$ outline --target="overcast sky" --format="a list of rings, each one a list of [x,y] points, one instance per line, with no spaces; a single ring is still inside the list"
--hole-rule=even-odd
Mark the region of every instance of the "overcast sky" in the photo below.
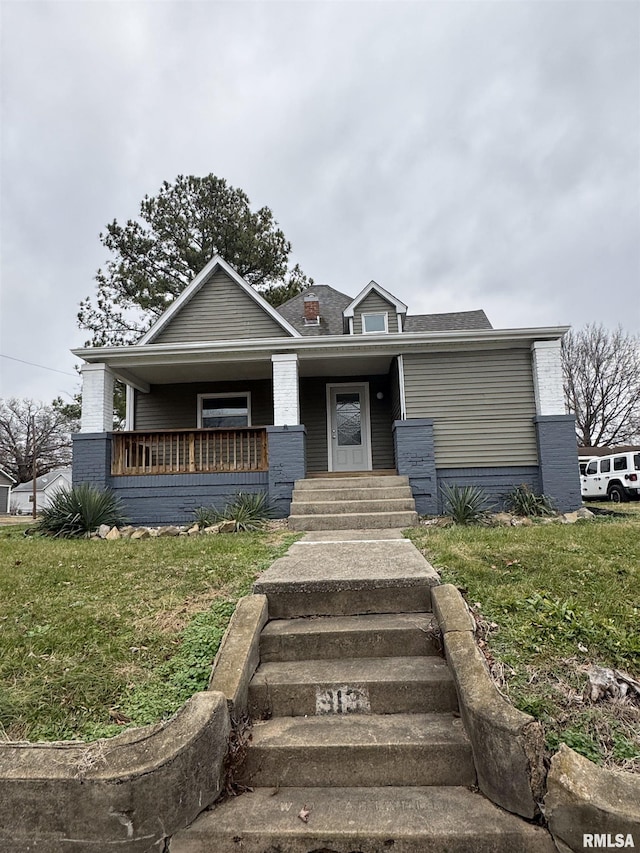
[[[247,192],[254,207],[269,205],[294,248],[294,258],[311,277],[354,296],[372,278],[407,303],[412,314],[484,308],[495,327],[603,324],[640,331],[640,4],[634,0],[593,2],[578,0],[443,0],[439,2],[255,2],[1,0],[1,206],[0,353],[49,367],[50,371],[0,357],[0,395],[49,400],[78,390],[70,348],[84,344],[87,335],[75,325],[79,300],[95,292],[94,274],[109,256],[97,237],[109,221],[136,217],[141,199],[180,174],[215,174]]]

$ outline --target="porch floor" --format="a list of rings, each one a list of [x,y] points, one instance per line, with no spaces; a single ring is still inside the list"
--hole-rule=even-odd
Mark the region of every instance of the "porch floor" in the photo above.
[[[376,470],[360,471],[330,472],[309,472],[305,475],[307,479],[318,478],[331,478],[354,477],[390,476],[397,476],[397,471],[394,469],[374,469]]]

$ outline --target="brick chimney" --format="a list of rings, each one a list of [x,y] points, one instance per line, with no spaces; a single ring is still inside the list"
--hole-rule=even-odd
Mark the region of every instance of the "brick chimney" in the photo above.
[[[304,319],[305,325],[318,325],[320,313],[319,306],[319,301],[316,295],[312,294],[304,296]]]

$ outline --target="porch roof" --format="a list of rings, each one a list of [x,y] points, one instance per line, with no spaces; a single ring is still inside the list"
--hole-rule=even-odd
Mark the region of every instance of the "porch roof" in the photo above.
[[[300,376],[386,374],[393,356],[415,352],[432,352],[520,348],[529,346],[535,341],[560,339],[569,330],[568,326],[517,329],[484,329],[403,333],[369,337],[340,335],[334,336],[239,340],[169,344],[143,344],[113,347],[79,348],[71,352],[86,362],[107,364],[117,378],[142,391],[148,391],[151,384],[190,382],[206,380],[271,378],[271,356],[277,353],[298,353]]]

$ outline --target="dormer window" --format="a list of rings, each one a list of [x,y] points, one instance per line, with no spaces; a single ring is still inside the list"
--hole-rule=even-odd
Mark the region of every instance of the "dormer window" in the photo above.
[[[378,312],[374,313],[362,313],[362,328],[363,334],[388,333],[388,312]]]

